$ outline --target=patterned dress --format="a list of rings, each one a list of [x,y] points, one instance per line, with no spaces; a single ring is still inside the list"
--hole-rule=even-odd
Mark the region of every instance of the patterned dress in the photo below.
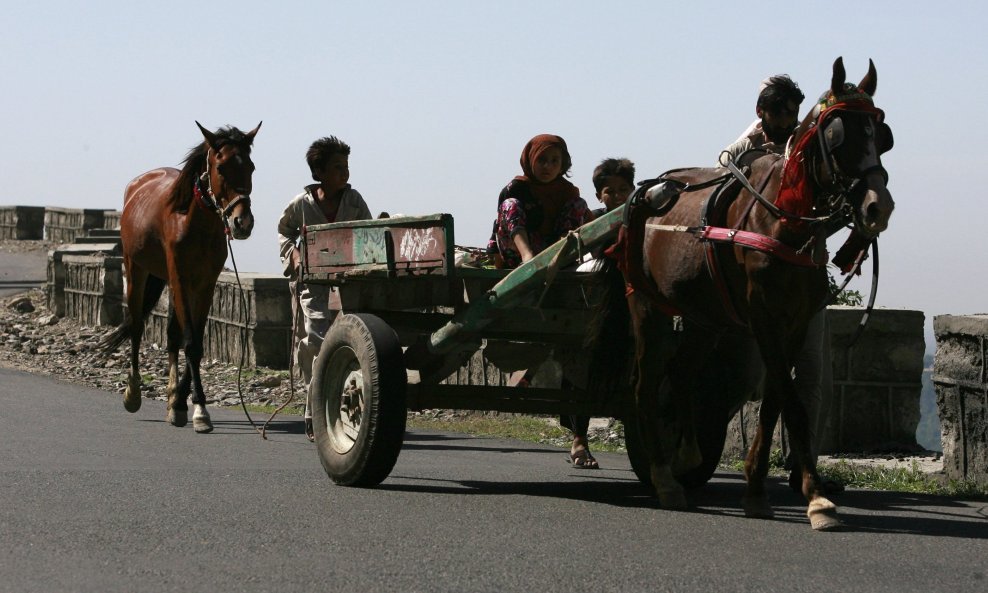
[[[543,204],[535,200],[525,186],[525,182],[514,180],[502,191],[498,213],[488,251],[499,253],[503,261],[503,268],[514,268],[522,263],[521,255],[515,247],[513,239],[516,234],[523,230],[527,231],[530,245],[534,254],[538,254],[546,248],[565,236],[569,232],[592,220],[593,216],[585,200],[579,197],[572,197],[557,205]]]

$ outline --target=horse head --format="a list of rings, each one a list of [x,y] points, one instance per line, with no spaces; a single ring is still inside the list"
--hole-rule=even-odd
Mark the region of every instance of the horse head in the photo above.
[[[207,148],[205,180],[208,184],[208,191],[215,202],[227,228],[235,239],[245,239],[250,236],[254,223],[251,207],[250,195],[252,188],[252,177],[255,167],[250,157],[252,143],[262,123],[246,134],[234,127],[221,129],[216,132],[211,132],[196,122],[204,137]]]
[[[841,209],[850,209],[849,216],[857,232],[868,239],[876,238],[886,228],[895,205],[887,186],[887,173],[881,163],[881,155],[892,148],[893,140],[891,129],[884,121],[884,112],[874,106],[873,97],[877,84],[877,72],[871,59],[868,72],[859,84],[847,83],[842,58],[838,58],[834,63],[830,89],[823,93],[816,105],[801,125],[793,140],[793,145],[805,149],[811,174],[818,188],[814,210],[831,213]]]

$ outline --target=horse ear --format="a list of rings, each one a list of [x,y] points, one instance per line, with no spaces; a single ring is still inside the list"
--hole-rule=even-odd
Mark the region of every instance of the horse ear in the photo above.
[[[253,143],[254,138],[262,125],[263,121],[261,121],[255,128],[246,134],[249,144]]]
[[[831,92],[835,97],[842,93],[844,84],[846,80],[846,74],[842,59],[842,57],[838,57],[833,64],[833,75],[831,85]]]
[[[198,126],[206,141],[209,147],[216,151],[216,138],[215,134],[206,129],[197,121],[195,121],[196,125]]]
[[[877,85],[877,72],[872,60],[869,58],[869,68],[868,72],[858,85],[859,88],[870,96],[874,96]]]

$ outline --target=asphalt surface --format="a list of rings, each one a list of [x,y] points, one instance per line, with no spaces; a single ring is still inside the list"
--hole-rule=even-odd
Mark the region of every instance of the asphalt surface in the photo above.
[[[744,519],[738,505],[743,483],[738,474],[722,473],[692,498],[693,512],[663,512],[638,484],[622,454],[599,454],[603,471],[574,470],[567,465],[565,452],[527,443],[421,431],[409,432],[395,471],[378,489],[335,487],[323,473],[313,446],[303,439],[297,418],[276,423],[269,441],[262,441],[238,411],[213,410],[216,432],[203,436],[165,424],[163,403],[148,400],[136,415],[124,412],[119,396],[12,370],[0,371],[0,591],[393,591],[985,591],[988,529],[985,505],[898,493],[850,491],[838,498],[847,530],[817,534],[809,528],[802,501],[778,482],[771,487],[778,518],[770,521]]]
[[[0,253],[0,300],[8,297],[43,284],[46,279],[47,253],[43,250],[20,253]]]

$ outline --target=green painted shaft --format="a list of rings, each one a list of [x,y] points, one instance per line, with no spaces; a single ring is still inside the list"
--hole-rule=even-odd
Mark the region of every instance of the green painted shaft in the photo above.
[[[434,332],[429,338],[429,351],[434,354],[441,354],[449,351],[455,346],[461,334],[478,331],[494,320],[496,310],[510,307],[532,290],[543,286],[546,275],[554,260],[560,268],[576,262],[581,255],[616,237],[623,220],[624,205],[580,227],[571,235],[558,241],[508,274],[485,295],[483,299],[472,303],[457,315],[446,325]]]

